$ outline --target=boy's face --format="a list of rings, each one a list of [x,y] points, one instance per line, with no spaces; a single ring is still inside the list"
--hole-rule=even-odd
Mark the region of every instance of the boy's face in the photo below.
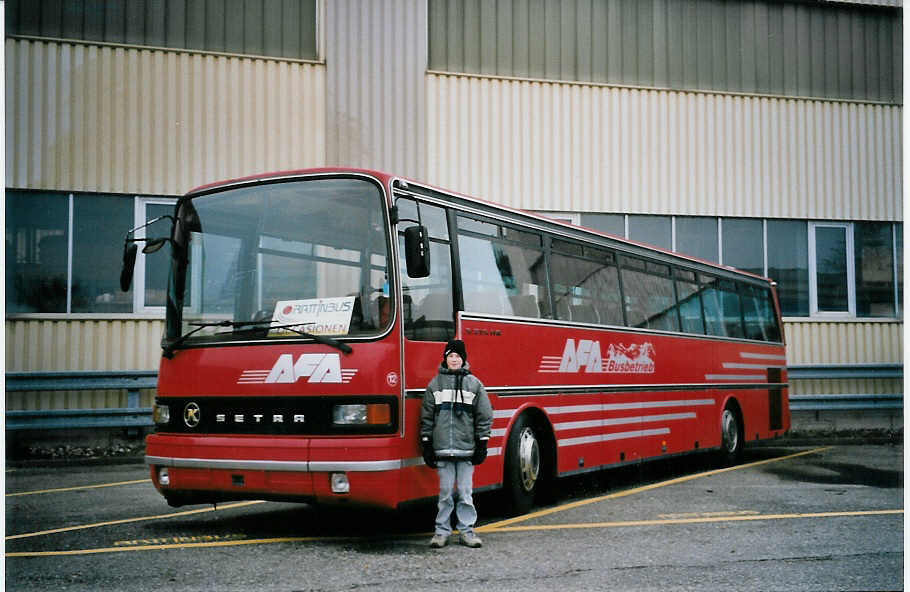
[[[462,368],[463,361],[459,354],[454,352],[450,352],[446,358],[446,363],[449,370],[457,370]]]

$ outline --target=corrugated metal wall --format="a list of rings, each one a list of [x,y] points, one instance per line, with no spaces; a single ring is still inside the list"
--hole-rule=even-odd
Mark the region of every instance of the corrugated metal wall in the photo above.
[[[763,0],[581,0],[570,2],[555,0],[496,0],[429,0],[429,66],[431,70],[554,80],[586,81],[649,87],[896,102],[902,101],[902,28],[899,9],[818,2]]]
[[[845,364],[868,363],[903,363],[903,322],[874,322],[786,322],[785,327],[789,364]],[[903,381],[899,379],[829,379],[791,380],[790,395],[814,394],[890,394],[903,392]]]
[[[788,364],[868,363],[872,361],[882,363],[903,363],[903,323],[894,321],[874,322],[825,322],[809,321],[784,323],[788,349]]]
[[[357,0],[338,0],[327,3],[325,24],[327,75],[327,163],[336,165],[375,168],[417,178],[425,178],[426,130],[426,108],[424,75],[426,68],[426,0],[391,0],[364,2]]]
[[[7,319],[5,323],[5,371],[76,370],[115,370],[156,369],[161,355],[159,344],[164,331],[164,320],[91,320]],[[46,409],[126,407],[126,393],[117,391],[63,391],[59,392],[36,392],[6,393],[6,409]],[[152,400],[152,391],[143,391],[139,406],[150,407]]]
[[[885,105],[650,90],[433,74],[427,76],[428,114],[428,179],[434,183],[517,207],[541,210],[867,220],[902,220],[901,108]]]
[[[320,166],[325,163],[325,66],[307,63],[145,50],[119,47],[6,39],[6,187],[178,195],[201,183],[267,170]]]

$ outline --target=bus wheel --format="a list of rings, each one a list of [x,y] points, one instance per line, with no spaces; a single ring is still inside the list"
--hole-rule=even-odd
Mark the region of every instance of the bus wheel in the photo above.
[[[511,505],[511,510],[517,514],[527,513],[532,508],[541,475],[541,452],[538,434],[526,414],[517,419],[508,439],[505,462],[505,488],[507,495],[507,500]]]
[[[721,417],[721,459],[725,465],[731,465],[736,463],[740,456],[743,446],[743,433],[740,418],[734,405],[727,405],[724,410]]]

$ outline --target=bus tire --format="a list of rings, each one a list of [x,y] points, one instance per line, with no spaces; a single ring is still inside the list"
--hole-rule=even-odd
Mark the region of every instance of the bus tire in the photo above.
[[[533,423],[527,414],[523,414],[517,420],[511,431],[506,445],[505,468],[505,485],[506,499],[510,513],[519,514],[527,513],[533,507],[535,496],[539,488],[543,472],[541,448],[541,432]]]
[[[721,417],[721,461],[726,466],[734,465],[739,459],[742,452],[744,441],[744,436],[742,420],[738,407],[735,403],[728,403],[723,410]]]

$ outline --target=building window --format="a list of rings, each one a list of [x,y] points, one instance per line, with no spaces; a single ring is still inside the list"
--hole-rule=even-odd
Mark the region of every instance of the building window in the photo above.
[[[767,225],[767,275],[776,281],[782,316],[809,316],[809,266],[807,225],[806,221],[778,220],[768,220]]]
[[[718,219],[711,217],[676,217],[675,222],[675,251],[707,261],[718,262]]]
[[[734,267],[775,281],[782,315],[793,317],[821,316],[898,317],[902,314],[903,282],[903,224],[886,222],[808,222],[804,220],[768,220],[749,218],[729,218],[582,213],[580,219],[583,226],[668,249],[684,254]]]
[[[139,250],[133,284],[133,309],[137,312],[143,311],[152,312],[157,306],[160,311],[165,305],[170,258],[164,255],[164,250],[156,254],[146,255]],[[155,198],[137,198],[136,203],[136,225],[144,224],[159,219],[144,228],[137,230],[134,236],[138,238],[170,236],[171,219],[162,217],[174,214],[174,200],[163,200]]]
[[[723,256],[722,263],[758,275],[765,275],[763,224],[762,220],[752,219],[724,218],[722,222],[722,250]]]
[[[317,34],[318,0],[287,0],[280,2],[269,0],[241,0],[237,2],[172,0],[168,1],[112,0],[75,1],[68,0],[7,0],[5,4],[6,34],[47,38],[171,48],[314,60],[319,58]]]
[[[136,265],[136,277],[131,291],[124,293],[119,288],[123,241],[127,231],[160,215],[171,214],[175,200],[166,198],[146,198],[108,194],[51,193],[7,189],[6,194],[6,309],[8,313],[114,313],[163,312],[168,260],[163,254],[147,257],[140,252]],[[166,219],[138,232],[138,236],[167,236],[170,230],[170,221]]]
[[[866,317],[889,317],[896,314],[896,303],[895,276],[901,280],[902,274],[895,262],[894,252],[899,252],[891,223],[854,223],[854,254],[856,297],[856,315]]]
[[[668,216],[634,215],[628,215],[628,239],[649,244],[668,250],[672,249],[672,218]]]
[[[826,314],[830,313],[853,314],[853,266],[848,255],[852,250],[853,243],[852,226],[848,224],[809,223],[810,302],[813,314]]]
[[[72,278],[70,286],[71,300],[68,312],[79,313],[132,313],[131,294],[120,291],[119,278],[122,262],[122,247],[125,233],[134,226],[133,199],[129,196],[81,194],[73,196],[73,237],[71,253],[72,269]]]
[[[596,230],[621,237],[625,237],[625,216],[621,214],[581,214],[581,225]]]
[[[6,265],[6,309],[8,313],[67,313],[69,275],[68,257],[69,241],[69,212],[70,202],[68,194],[37,192],[22,192],[7,190],[5,211],[6,227],[5,261]]]

